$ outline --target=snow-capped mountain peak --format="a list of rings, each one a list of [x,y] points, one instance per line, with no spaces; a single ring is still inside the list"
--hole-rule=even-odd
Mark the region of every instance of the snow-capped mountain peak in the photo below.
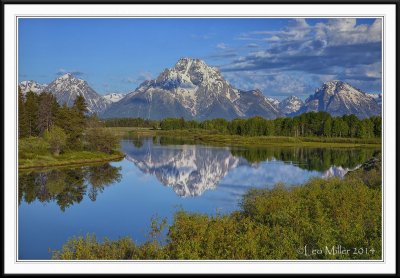
[[[303,105],[304,104],[302,100],[296,96],[290,95],[292,96],[289,96],[280,102],[278,106],[281,112],[285,114],[285,115],[289,115],[295,113],[301,109]]]
[[[111,103],[114,103],[120,101],[124,96],[125,98],[125,94],[119,93],[110,93],[102,96],[104,97],[104,98]]]
[[[380,105],[382,105],[382,95],[380,92],[379,94],[375,93],[367,93],[366,95],[371,97]]]
[[[85,99],[88,109],[91,113],[104,111],[108,104],[108,101],[94,91],[85,80],[80,79],[74,76],[70,73],[66,73],[56,79],[45,88],[45,90],[52,93],[56,97],[58,102],[61,104],[65,103],[69,106],[71,106],[78,95],[82,95]]]
[[[353,114],[361,118],[369,117],[375,115],[379,115],[381,112],[381,108],[377,101],[367,94],[345,82],[334,80],[325,83],[321,88],[318,88],[314,94],[307,98],[303,107],[299,112],[301,113],[311,111],[324,111],[329,113],[333,116],[341,116],[347,114]]]
[[[279,106],[280,101],[277,99],[270,97],[266,97],[268,101],[272,103],[274,106],[278,108]]]
[[[26,94],[27,92],[31,91],[37,94],[40,94],[44,89],[47,85],[38,83],[32,80],[28,80],[26,81],[21,81],[19,84],[22,94]]]
[[[65,74],[59,77],[58,79],[62,79],[63,80],[71,78],[75,78],[74,77],[71,73],[65,73]]]
[[[166,90],[176,89],[175,95],[183,104],[185,108],[189,109],[193,116],[197,115],[199,109],[198,104],[204,105],[208,104],[201,101],[208,96],[202,93],[203,89],[207,90],[207,95],[222,95],[231,101],[238,99],[238,92],[230,87],[228,82],[224,80],[217,68],[209,66],[203,61],[199,59],[187,58],[180,58],[173,68],[164,70],[156,80],[156,85]]]
[[[196,119],[200,120],[216,118],[223,118],[230,119],[249,116],[247,112],[268,118],[276,118],[279,114],[276,108],[265,97],[261,92],[256,92],[254,96],[252,91],[246,92],[240,91],[229,84],[223,77],[218,68],[210,66],[200,59],[188,58],[180,58],[172,68],[166,69],[155,79],[144,82],[133,92],[128,94],[125,98],[117,103],[113,103],[110,107],[104,114],[105,117],[127,116],[157,119],[168,117],[183,117],[187,119]],[[253,107],[257,107],[256,111],[251,111]],[[123,108],[124,113],[120,113]]]

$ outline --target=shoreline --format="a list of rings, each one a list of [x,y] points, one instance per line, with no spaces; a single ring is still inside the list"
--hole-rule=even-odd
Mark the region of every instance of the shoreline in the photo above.
[[[362,138],[327,138],[315,137],[265,136],[245,136],[215,133],[209,131],[189,130],[158,130],[138,128],[132,128],[130,129],[125,127],[123,128],[111,128],[120,132],[124,131],[126,135],[142,137],[149,137],[158,136],[193,141],[193,143],[208,144],[212,144],[217,146],[256,147],[300,147],[331,148],[335,147],[340,148],[381,148],[381,138],[360,139]]]
[[[109,162],[122,160],[125,156],[123,153],[119,152],[108,156],[108,157],[86,158],[80,159],[76,159],[76,161],[66,159],[64,160],[59,160],[48,162],[47,161],[45,165],[35,164],[34,162],[32,163],[36,165],[20,165],[20,162],[18,162],[18,170],[31,170],[49,168],[61,167],[72,166],[88,165],[103,162]],[[40,161],[40,159],[35,159],[38,161]],[[76,152],[75,154],[79,153],[80,152]],[[25,161],[29,159],[24,159]],[[34,161],[35,160],[30,160],[30,161]]]

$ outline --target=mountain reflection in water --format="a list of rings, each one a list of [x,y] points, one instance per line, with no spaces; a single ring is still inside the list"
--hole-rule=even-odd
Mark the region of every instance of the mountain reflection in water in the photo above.
[[[35,171],[19,171],[18,180],[18,259],[50,259],[49,249],[58,251],[66,241],[74,236],[85,235],[93,233],[100,239],[104,238],[117,239],[124,236],[132,237],[138,244],[144,243],[152,217],[157,216],[173,221],[175,212],[181,208],[189,212],[213,215],[217,213],[228,213],[240,208],[240,199],[252,187],[272,187],[279,182],[289,186],[301,185],[312,177],[342,176],[348,171],[377,154],[381,150],[363,149],[322,149],[300,148],[258,148],[210,147],[172,138],[141,138],[121,141],[121,148],[126,155],[126,159],[116,162],[95,165],[46,169]]]
[[[295,171],[303,169],[310,171],[309,175],[327,177],[336,176],[343,177],[349,170],[354,168],[373,155],[376,150],[362,149],[343,150],[339,149],[286,148],[241,148],[213,147],[201,145],[186,145],[179,141],[177,145],[169,139],[166,146],[164,141],[159,138],[136,138],[131,141],[125,140],[120,143],[128,161],[133,162],[143,173],[154,175],[163,185],[172,187],[177,196],[186,197],[201,196],[206,190],[214,189],[222,183],[238,187],[243,186],[249,187],[253,186],[272,185],[278,182],[285,182],[292,184],[303,182],[304,171]],[[294,167],[284,167],[290,164]],[[235,180],[235,176],[241,177]],[[229,172],[233,173],[226,177]]]

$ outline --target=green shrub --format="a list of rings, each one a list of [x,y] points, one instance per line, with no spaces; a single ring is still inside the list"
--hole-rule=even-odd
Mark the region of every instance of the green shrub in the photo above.
[[[97,128],[87,129],[85,136],[85,139],[87,143],[87,146],[89,150],[99,151],[110,154],[114,151],[113,150],[117,148],[119,143],[119,139],[110,131],[106,129]]]
[[[59,128],[61,127],[53,126],[50,131],[46,130],[44,134],[44,138],[48,143],[50,147],[51,153],[52,151],[53,155],[57,156],[59,155],[61,151],[63,151],[67,143],[67,136],[63,129]]]
[[[134,245],[131,241],[123,239],[101,243],[92,238],[69,241],[60,252],[55,253],[54,258],[81,259],[85,258],[102,259],[220,259],[274,259],[381,259],[381,188],[376,186],[371,187],[366,181],[350,176],[343,179],[336,178],[326,179],[313,179],[301,186],[291,188],[279,183],[274,189],[253,189],[243,196],[239,210],[229,214],[212,216],[181,211],[177,212],[167,234],[165,245],[153,239],[139,246]],[[326,251],[340,246],[351,251],[345,254],[330,254]],[[308,250],[322,248],[325,252],[312,254],[303,250],[306,245]],[[354,254],[354,248],[363,248],[374,251]],[[157,234],[162,225],[155,225]]]
[[[27,138],[20,138],[18,141],[18,155],[19,159],[31,159],[41,155],[45,155],[48,154],[49,146],[49,145],[43,138],[39,137],[29,137]]]
[[[55,259],[68,260],[85,260],[102,259],[106,260],[115,259],[115,260],[122,259],[131,259],[134,255],[136,248],[135,244],[131,239],[126,237],[120,239],[116,241],[112,241],[105,239],[103,243],[99,243],[94,235],[88,235],[85,237],[75,237],[69,240],[68,243],[64,245],[61,251],[54,252],[53,256]]]

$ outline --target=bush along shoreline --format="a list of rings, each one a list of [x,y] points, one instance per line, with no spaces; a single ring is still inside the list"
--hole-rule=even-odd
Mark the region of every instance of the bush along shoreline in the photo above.
[[[302,260],[319,259],[323,260],[362,259],[378,260],[382,258],[381,245],[382,241],[381,212],[382,205],[381,174],[381,158],[377,157],[366,162],[361,167],[342,178],[331,178],[327,179],[315,178],[300,186],[290,187],[279,183],[272,189],[251,189],[242,198],[238,210],[227,214],[211,216],[203,214],[180,211],[176,212],[171,225],[167,226],[165,219],[154,218],[149,231],[149,240],[139,245],[127,236],[116,240],[105,239],[99,242],[95,235],[78,236],[68,240],[60,250],[53,251],[52,258],[58,260],[153,260],[157,259],[168,260],[240,260],[276,260],[291,259]],[[163,229],[167,229],[166,236],[161,236]]]

